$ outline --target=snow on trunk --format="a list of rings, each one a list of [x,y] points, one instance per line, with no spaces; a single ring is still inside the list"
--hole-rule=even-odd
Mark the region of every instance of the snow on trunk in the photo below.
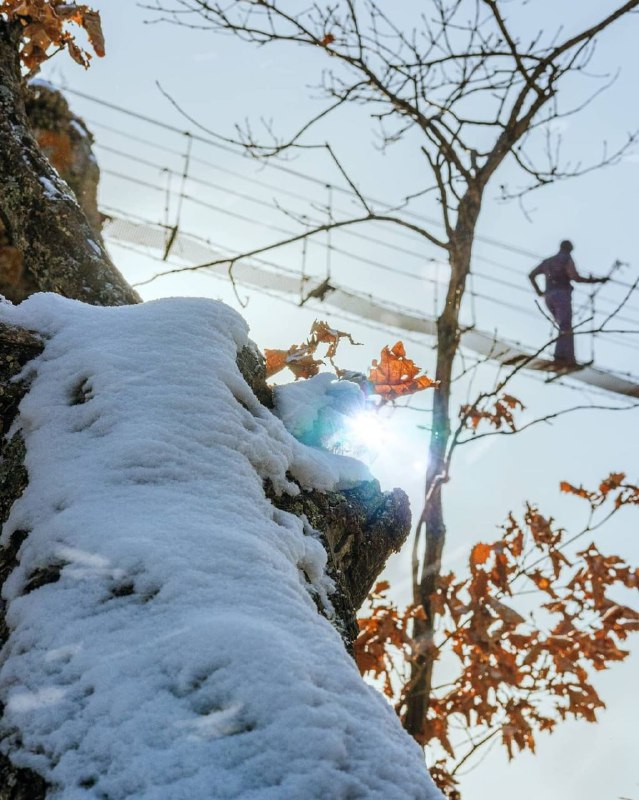
[[[300,445],[256,399],[236,367],[237,351],[248,343],[245,321],[224,305],[209,300],[175,299],[119,308],[92,307],[54,295],[35,295],[18,307],[0,304],[0,321],[36,331],[47,340],[43,354],[26,366],[31,384],[16,422],[25,439],[29,485],[12,509],[1,539],[5,546],[16,531],[28,532],[4,589],[10,635],[2,653],[0,683],[2,751],[16,764],[44,776],[51,800],[205,800],[239,798],[262,800],[424,800],[439,797],[426,773],[420,748],[403,732],[394,713],[381,696],[362,682],[336,631],[316,609],[317,598],[329,609],[330,580],[325,575],[326,555],[314,532],[297,517],[273,507],[262,490],[267,478],[278,491],[297,493],[292,477],[305,488],[334,489],[368,477],[360,463]]]

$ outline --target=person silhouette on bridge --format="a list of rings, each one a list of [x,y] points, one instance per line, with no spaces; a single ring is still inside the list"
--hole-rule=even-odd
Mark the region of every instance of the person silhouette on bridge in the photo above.
[[[559,334],[555,347],[554,360],[559,367],[577,367],[574,348],[574,338],[572,326],[572,282],[589,283],[604,283],[608,281],[607,277],[582,276],[578,273],[571,255],[573,244],[567,240],[560,242],[559,253],[544,260],[530,272],[529,278],[538,296],[543,298],[559,329]],[[542,273],[545,279],[544,292],[540,289],[536,279]]]

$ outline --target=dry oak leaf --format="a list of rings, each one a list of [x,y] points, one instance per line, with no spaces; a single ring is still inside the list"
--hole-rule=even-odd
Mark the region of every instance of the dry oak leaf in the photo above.
[[[330,327],[327,322],[315,320],[311,328],[309,340],[315,347],[320,343],[329,345],[326,356],[330,361],[336,354],[337,348],[341,339],[345,338],[353,345],[361,345],[361,343],[354,341],[351,334]]]
[[[568,482],[566,481],[560,481],[560,491],[565,493],[569,493],[584,498],[588,498],[592,497],[593,492],[590,492],[583,487],[576,487]]]
[[[489,544],[479,543],[472,548],[470,556],[470,561],[471,567],[483,564],[488,560],[492,551],[492,548]]]
[[[556,598],[557,596],[552,587],[551,581],[538,570],[526,573],[526,574],[537,586],[541,590],[549,594],[552,598]]]
[[[525,618],[509,606],[505,605],[495,598],[490,595],[487,599],[488,605],[509,625],[515,626],[525,623]]]
[[[599,490],[602,495],[606,495],[609,491],[620,488],[626,477],[625,473],[622,472],[618,473],[611,473],[600,485]]]
[[[473,430],[477,429],[479,424],[482,420],[486,420],[497,429],[501,429],[504,424],[513,431],[516,431],[516,423],[512,412],[517,409],[524,410],[525,406],[514,396],[508,394],[504,394],[494,402],[494,410],[478,408],[476,404],[465,404],[460,407],[460,416],[463,423],[470,426]]]
[[[439,384],[425,375],[418,376],[420,370],[411,359],[407,359],[404,344],[400,340],[391,349],[387,346],[383,348],[379,361],[373,360],[369,373],[369,380],[375,393],[381,396],[384,401],[390,401],[402,396],[408,395]]]
[[[509,408],[513,409],[517,409],[524,410],[525,408],[524,404],[517,398],[511,395],[507,394],[502,394],[502,400],[507,404]]]
[[[105,53],[105,44],[104,37],[101,25],[101,21],[99,13],[86,8],[83,12],[83,19],[82,24],[86,31],[90,42],[95,52],[98,57],[104,57]]]
[[[269,378],[286,367],[292,371],[296,379],[301,378],[308,378],[318,373],[320,367],[324,362],[313,357],[314,348],[307,345],[298,346],[294,345],[287,350],[278,350],[264,349],[266,364],[266,377]]]

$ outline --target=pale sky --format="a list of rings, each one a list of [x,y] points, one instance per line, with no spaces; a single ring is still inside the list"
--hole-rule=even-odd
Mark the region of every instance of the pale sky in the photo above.
[[[65,56],[58,56],[45,70],[46,77],[94,97],[186,129],[194,127],[174,110],[157,88],[156,81],[202,126],[229,136],[236,122],[269,118],[282,134],[295,129],[312,107],[308,86],[316,83],[322,59],[289,48],[255,49],[209,32],[143,23],[154,16],[128,0],[95,1],[103,17],[108,55],[85,73]],[[462,570],[471,545],[478,540],[490,541],[509,510],[520,511],[525,500],[535,501],[569,530],[576,530],[586,510],[577,500],[558,494],[559,480],[595,485],[610,471],[623,471],[637,481],[638,412],[581,412],[513,437],[495,437],[460,448],[445,496],[448,537],[446,567]],[[639,658],[636,654],[595,681],[608,706],[598,725],[565,723],[555,734],[538,738],[538,754],[518,756],[510,765],[498,747],[462,781],[463,800],[530,800],[543,795],[544,800],[639,800],[635,720],[639,714],[636,683]],[[573,239],[578,269],[603,274],[616,258],[629,262],[620,277],[630,283],[638,276],[636,190],[639,175],[639,149],[614,167],[534,194],[528,202],[529,221],[516,203],[504,205],[494,199],[507,170],[489,193],[480,221],[479,235],[541,256],[551,255],[561,238]],[[183,201],[179,226],[236,252],[269,243],[278,235],[268,228],[290,229],[295,223],[270,205],[274,199],[294,212],[321,215],[329,197],[321,182],[341,182],[326,160],[310,153],[286,165],[320,180],[315,184],[195,142],[185,192],[200,202]],[[182,172],[186,139],[71,94],[71,105],[93,128],[102,175],[102,203],[158,223],[165,220],[167,177],[163,166]],[[315,317],[351,332],[363,347],[344,347],[341,365],[363,371],[383,346],[404,337],[409,356],[432,374],[434,367],[433,341],[344,320],[328,307],[309,310],[240,288],[249,305],[241,310],[228,282],[202,275],[161,279],[141,290],[145,299],[183,293],[221,298],[243,313],[259,347],[285,347],[304,339]],[[431,314],[435,301],[431,279],[446,272],[429,261],[437,252],[378,225],[368,231],[378,242],[335,236],[329,266],[336,283]],[[639,125],[637,90],[639,18],[634,15],[603,35],[591,72],[621,72],[617,82],[588,109],[564,123],[565,148],[575,160],[599,157],[604,140],[613,146]],[[482,297],[466,307],[466,321],[535,347],[548,336],[549,326],[537,310],[525,277],[537,260],[481,241],[476,245],[473,287]],[[382,157],[373,147],[370,123],[361,110],[351,110],[322,128],[317,140],[330,139],[366,194],[393,202],[421,183],[414,141]],[[372,465],[384,486],[406,489],[418,514],[428,436],[428,414],[420,410],[397,410],[389,420],[389,441]],[[609,0],[582,3],[537,0],[524,6],[520,22],[526,30],[564,25],[574,31],[617,5]],[[528,419],[590,399],[607,404],[618,401],[524,375],[510,390],[526,403]],[[599,536],[598,546],[638,564],[637,515],[626,511]],[[639,373],[637,336],[597,342],[594,360],[601,366]],[[111,253],[129,281],[139,280],[160,269],[159,264],[115,246]],[[389,571],[399,599],[408,600],[408,552],[392,559]],[[298,272],[302,264],[302,247],[266,255],[265,259]],[[307,251],[307,270],[322,277],[326,268],[326,248],[314,244]],[[494,368],[484,367],[469,390],[476,393],[494,380]],[[621,288],[606,285],[599,296],[608,307],[619,299]],[[566,86],[566,98],[578,102],[585,87],[574,82]],[[639,297],[623,313],[639,322]],[[580,359],[590,358],[590,341],[578,341]],[[178,206],[173,194],[166,219],[174,225]],[[334,193],[334,209],[348,207],[348,201]],[[414,400],[415,409],[429,407],[427,395]],[[490,282],[490,276],[510,281],[514,288]],[[407,14],[422,5],[412,0],[404,8]],[[576,305],[580,307],[588,295],[576,292]],[[393,275],[388,269],[397,269],[415,276]],[[304,204],[284,192],[304,195]],[[180,180],[173,176],[172,190],[180,189]],[[493,300],[516,304],[507,309]]]

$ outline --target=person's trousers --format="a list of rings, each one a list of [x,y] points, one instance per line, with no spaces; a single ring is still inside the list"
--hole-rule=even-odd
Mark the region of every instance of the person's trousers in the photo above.
[[[555,347],[555,361],[575,363],[574,338],[572,328],[572,316],[571,289],[551,289],[544,294],[545,302],[559,329],[559,335]]]

